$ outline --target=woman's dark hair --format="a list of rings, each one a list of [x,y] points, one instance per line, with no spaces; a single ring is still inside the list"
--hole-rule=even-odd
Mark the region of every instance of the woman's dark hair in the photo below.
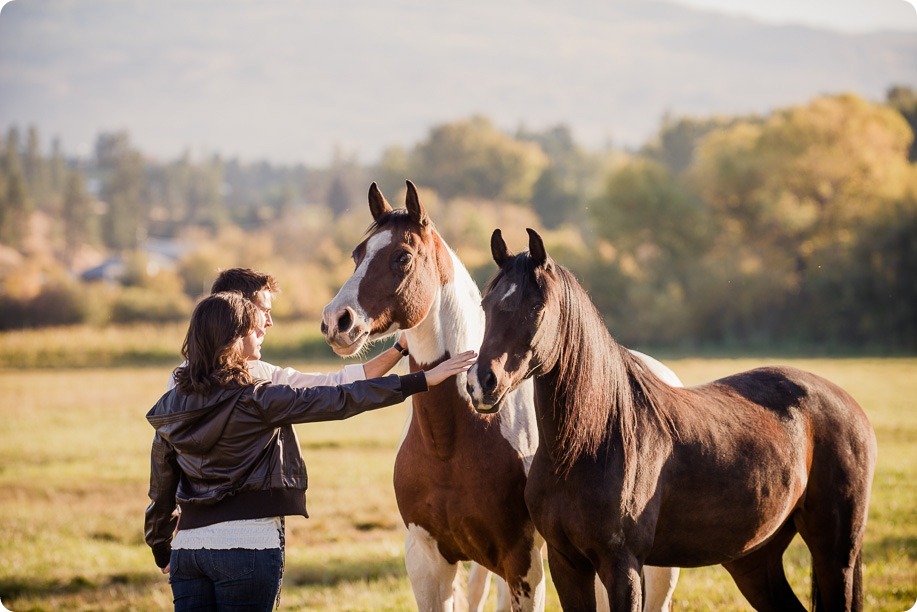
[[[182,354],[187,363],[175,370],[176,387],[182,392],[188,394],[207,394],[217,387],[222,388],[231,384],[252,385],[253,379],[248,370],[246,358],[241,354],[241,346],[237,341],[251,332],[258,324],[260,312],[256,306],[239,292],[221,292],[206,297],[195,307],[182,348]]]

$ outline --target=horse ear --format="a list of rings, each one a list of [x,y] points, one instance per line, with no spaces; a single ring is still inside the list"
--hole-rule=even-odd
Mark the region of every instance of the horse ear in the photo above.
[[[491,238],[491,250],[494,260],[501,269],[503,266],[513,255],[509,250],[504,240],[500,229],[495,229]]]
[[[541,236],[534,230],[530,228],[526,228],[530,238],[529,243],[529,254],[538,266],[544,266],[547,262],[548,256]]]
[[[385,214],[394,210],[385,198],[374,181],[369,188],[368,198],[370,210],[373,217],[374,221],[378,221],[379,218]]]
[[[406,182],[407,187],[406,202],[406,207],[411,218],[422,227],[426,227],[429,223],[429,217],[420,199],[415,185],[408,179]]]

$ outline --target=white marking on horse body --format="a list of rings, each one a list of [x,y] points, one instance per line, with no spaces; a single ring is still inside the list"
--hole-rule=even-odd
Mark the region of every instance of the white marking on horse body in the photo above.
[[[672,370],[654,358],[641,352],[632,349],[628,349],[634,356],[638,357],[649,370],[664,382],[673,387],[684,387],[683,383]]]
[[[454,584],[459,564],[450,564],[439,552],[437,542],[427,530],[420,526],[412,523],[407,526],[407,534],[405,544],[405,563],[417,604],[419,610],[452,612],[453,605]]]
[[[680,572],[680,568],[658,567],[645,565],[643,569],[644,591],[644,612],[668,612],[672,607],[674,592]]]
[[[440,288],[428,313],[423,321],[412,329],[406,331],[412,356],[419,365],[431,364],[445,356],[447,351],[453,356],[470,349],[479,350],[484,330],[484,315],[480,305],[481,296],[477,287],[467,270],[454,253],[446,246],[446,250],[452,261],[453,278]],[[465,390],[465,380],[458,385],[460,395],[465,399],[469,399]]]
[[[538,446],[538,433],[534,407],[534,384],[531,379],[527,379],[515,390],[504,399],[504,406],[499,415],[500,430],[502,435],[522,457],[526,477],[528,475],[535,452]]]
[[[545,605],[546,587],[540,542],[532,547],[530,554],[530,566],[525,579],[525,586],[528,587],[529,597],[514,597],[516,606],[515,609],[530,610],[544,610]]]

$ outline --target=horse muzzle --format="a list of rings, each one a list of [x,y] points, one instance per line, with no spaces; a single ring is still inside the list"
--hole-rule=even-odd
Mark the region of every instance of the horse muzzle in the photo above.
[[[323,313],[321,330],[327,344],[340,356],[350,356],[360,351],[370,337],[370,326],[349,307],[338,310],[331,310],[327,307]]]
[[[502,406],[502,401],[505,391],[499,388],[497,377],[492,368],[487,366],[479,368],[480,361],[468,371],[466,389],[472,400],[473,406],[477,412],[484,414],[492,414],[498,412]]]

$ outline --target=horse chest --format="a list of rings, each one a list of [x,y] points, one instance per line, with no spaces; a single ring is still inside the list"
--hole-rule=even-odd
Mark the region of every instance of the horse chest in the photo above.
[[[405,525],[418,524],[432,534],[446,557],[467,558],[483,561],[494,551],[506,547],[494,544],[506,540],[515,540],[531,535],[532,527],[524,501],[525,474],[523,461],[517,452],[500,436],[498,426],[481,430],[473,443],[469,434],[468,444],[455,444],[450,454],[444,458],[432,447],[424,433],[413,421],[396,458],[394,478],[395,495]]]

